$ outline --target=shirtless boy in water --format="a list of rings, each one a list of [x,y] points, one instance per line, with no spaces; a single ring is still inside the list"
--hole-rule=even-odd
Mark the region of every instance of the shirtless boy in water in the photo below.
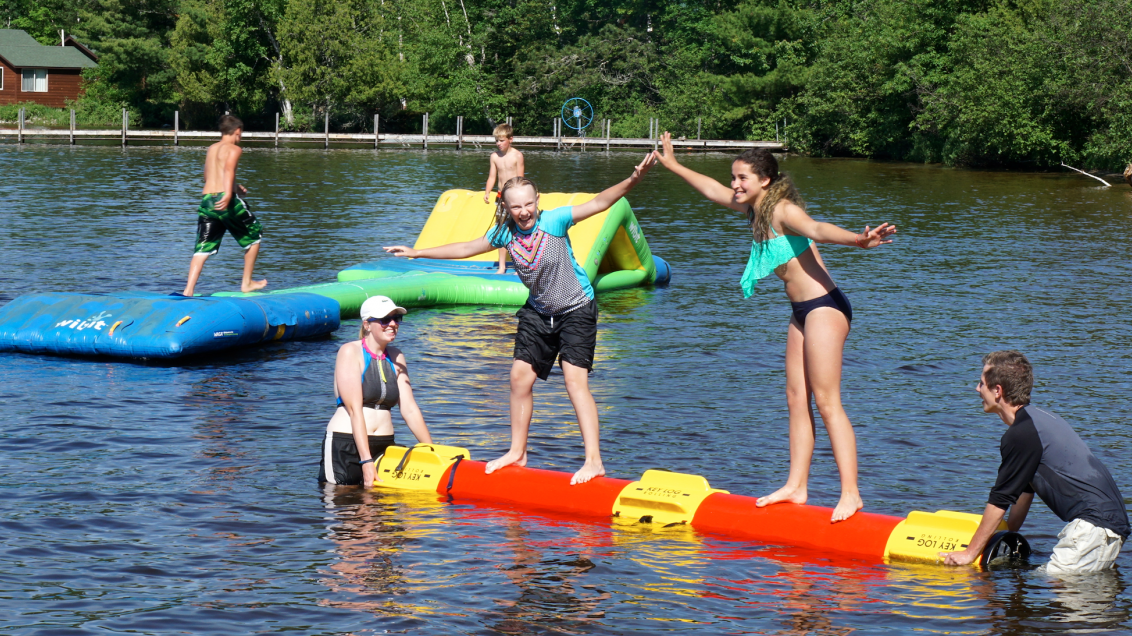
[[[515,177],[524,177],[525,168],[523,153],[512,147],[513,139],[513,129],[509,124],[504,123],[495,127],[493,132],[498,150],[490,155],[490,170],[485,189],[484,199],[485,203],[494,203],[499,201],[498,193],[494,202],[490,200],[491,189],[497,184],[501,192],[505,183]],[[500,248],[498,253],[499,257],[499,265],[496,274],[506,274],[506,261],[508,254],[506,248]]]
[[[235,181],[237,167],[242,151],[239,145],[243,124],[237,117],[226,115],[220,119],[219,128],[222,135],[221,141],[209,147],[205,161],[203,197],[198,212],[197,239],[183,296],[192,296],[205,262],[209,256],[217,252],[225,231],[230,232],[240,246],[245,250],[241,291],[248,292],[261,289],[267,285],[267,280],[251,280],[260,245],[262,227],[240,196],[246,194],[246,188]]]

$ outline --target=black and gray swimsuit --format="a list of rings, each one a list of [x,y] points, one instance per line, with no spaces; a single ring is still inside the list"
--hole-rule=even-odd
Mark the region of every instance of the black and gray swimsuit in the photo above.
[[[363,407],[384,410],[390,410],[399,403],[399,393],[396,368],[387,355],[373,356],[363,344],[365,354],[365,366],[362,373]],[[340,396],[337,400],[337,406],[342,408],[343,402]]]
[[[332,432],[328,430],[324,439],[318,482],[342,485],[360,485],[363,479],[359,453],[353,433]],[[387,355],[374,356],[362,342],[365,353],[365,366],[362,373],[363,407],[388,411],[399,403],[399,388],[397,382],[397,369]],[[387,447],[394,443],[394,435],[368,436],[371,457],[376,458],[382,455]],[[340,396],[337,400],[337,407],[345,407]],[[327,472],[326,466],[332,466],[331,472]]]

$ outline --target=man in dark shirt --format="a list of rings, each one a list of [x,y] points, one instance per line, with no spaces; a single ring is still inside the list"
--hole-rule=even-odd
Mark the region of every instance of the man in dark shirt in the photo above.
[[[1130,531],[1129,521],[1123,500],[1112,476],[1069,425],[1058,416],[1029,404],[1033,382],[1032,367],[1024,355],[1016,351],[996,351],[985,356],[982,375],[977,389],[982,397],[984,412],[997,414],[1008,427],[1001,440],[1001,464],[979,527],[966,550],[940,554],[948,565],[968,564],[978,558],[1009,509],[1008,528],[1017,532],[1024,522],[1035,493],[1068,525],[1060,532],[1047,571],[1053,573],[1098,571],[1111,567]]]

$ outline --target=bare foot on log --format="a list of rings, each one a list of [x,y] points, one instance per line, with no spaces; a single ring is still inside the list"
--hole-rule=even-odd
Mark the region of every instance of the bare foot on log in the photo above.
[[[490,474],[504,467],[511,465],[516,465],[521,467],[525,467],[527,460],[527,455],[525,451],[520,454],[513,451],[510,451],[501,457],[488,463],[485,470],[485,474]]]
[[[831,517],[831,522],[836,523],[847,519],[863,508],[863,502],[858,493],[848,494],[843,493]]]
[[[770,495],[758,498],[755,505],[759,508],[778,503],[786,503],[805,504],[808,498],[807,488],[805,486],[795,487],[787,485],[781,488]]]
[[[570,481],[571,485],[575,485],[587,482],[597,477],[604,476],[605,472],[602,464],[600,460],[595,462],[587,461],[580,470],[575,473]]]

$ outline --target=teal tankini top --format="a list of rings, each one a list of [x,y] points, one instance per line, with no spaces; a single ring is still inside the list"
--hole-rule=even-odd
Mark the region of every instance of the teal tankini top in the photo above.
[[[792,235],[777,235],[772,226],[775,237],[761,242],[752,241],[752,249],[745,269],[741,279],[741,284],[745,298],[749,298],[753,293],[758,281],[771,273],[777,268],[804,253],[813,241],[807,237]]]

